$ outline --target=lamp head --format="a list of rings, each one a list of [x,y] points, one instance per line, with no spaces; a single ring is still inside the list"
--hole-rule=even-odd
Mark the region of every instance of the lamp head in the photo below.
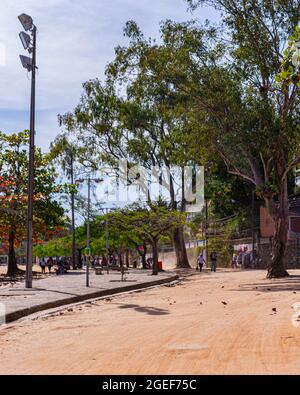
[[[22,64],[24,68],[28,70],[29,72],[32,71],[32,59],[26,56],[22,55],[20,55],[20,59]]]
[[[25,31],[31,30],[33,26],[33,22],[32,17],[24,13],[20,15],[19,14],[18,18],[22,25]]]

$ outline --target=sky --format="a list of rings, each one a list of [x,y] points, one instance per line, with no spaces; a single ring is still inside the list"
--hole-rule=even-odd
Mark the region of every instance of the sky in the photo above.
[[[187,11],[187,3],[183,0],[44,0],[0,0],[0,131],[10,133],[27,129],[29,124],[30,75],[21,65],[19,58],[20,53],[26,55],[18,36],[22,28],[17,18],[18,14],[25,13],[31,15],[38,29],[37,44],[37,82],[36,145],[47,151],[50,143],[59,132],[57,116],[73,109],[79,101],[82,90],[82,83],[90,79],[97,78],[103,79],[105,67],[114,57],[114,48],[119,44],[124,45],[129,41],[122,35],[125,22],[132,19],[136,21],[146,36],[159,38],[159,22],[166,19],[185,21],[197,17],[203,21],[207,19],[216,20],[217,16],[212,10],[202,9],[193,15]]]

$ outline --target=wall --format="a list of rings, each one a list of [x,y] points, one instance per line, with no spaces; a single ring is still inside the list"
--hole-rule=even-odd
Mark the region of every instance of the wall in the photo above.
[[[295,239],[297,240],[291,240],[288,242],[287,251],[287,268],[289,269],[293,269],[300,268],[300,239]],[[269,242],[267,243],[261,243],[259,247],[259,258],[260,256],[259,268],[261,268],[265,269],[269,265],[271,258],[271,247]]]

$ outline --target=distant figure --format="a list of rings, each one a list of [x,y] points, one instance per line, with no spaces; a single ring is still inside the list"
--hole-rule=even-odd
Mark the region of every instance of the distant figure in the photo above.
[[[66,274],[67,272],[66,268],[65,268],[63,263],[61,260],[58,265],[58,267],[56,271],[56,275]]]
[[[232,262],[232,266],[233,270],[234,268],[236,269],[237,267],[238,255],[235,253],[233,253]]]
[[[204,257],[202,253],[200,253],[197,258],[197,263],[196,270],[198,270],[198,266],[200,271],[201,273],[203,268],[203,267],[206,262],[205,261]]]
[[[147,262],[147,267],[148,269],[152,268],[153,263],[153,259],[149,257],[148,259],[147,257],[146,264]]]
[[[103,255],[102,258],[101,265],[103,266],[107,266],[107,259],[105,255]]]
[[[53,258],[51,257],[49,257],[47,261],[47,265],[49,273],[51,273],[51,269],[53,265]]]
[[[45,258],[41,258],[40,263],[39,263],[43,274],[44,272],[45,274],[46,263]]]
[[[216,272],[217,262],[217,254],[216,252],[212,252],[210,255],[211,263],[211,271],[212,271]]]

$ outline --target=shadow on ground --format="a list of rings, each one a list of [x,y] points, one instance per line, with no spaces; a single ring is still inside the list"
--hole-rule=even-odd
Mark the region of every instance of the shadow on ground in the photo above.
[[[285,278],[279,279],[266,280],[260,283],[254,283],[244,284],[240,285],[238,289],[232,289],[238,291],[242,290],[243,291],[249,291],[272,292],[282,292],[286,291],[289,292],[293,292],[300,291],[300,275],[291,275]]]
[[[165,309],[158,308],[146,306],[142,306],[134,304],[123,304],[118,307],[121,309],[134,309],[135,311],[145,313],[151,315],[165,315],[169,314],[169,311]]]

